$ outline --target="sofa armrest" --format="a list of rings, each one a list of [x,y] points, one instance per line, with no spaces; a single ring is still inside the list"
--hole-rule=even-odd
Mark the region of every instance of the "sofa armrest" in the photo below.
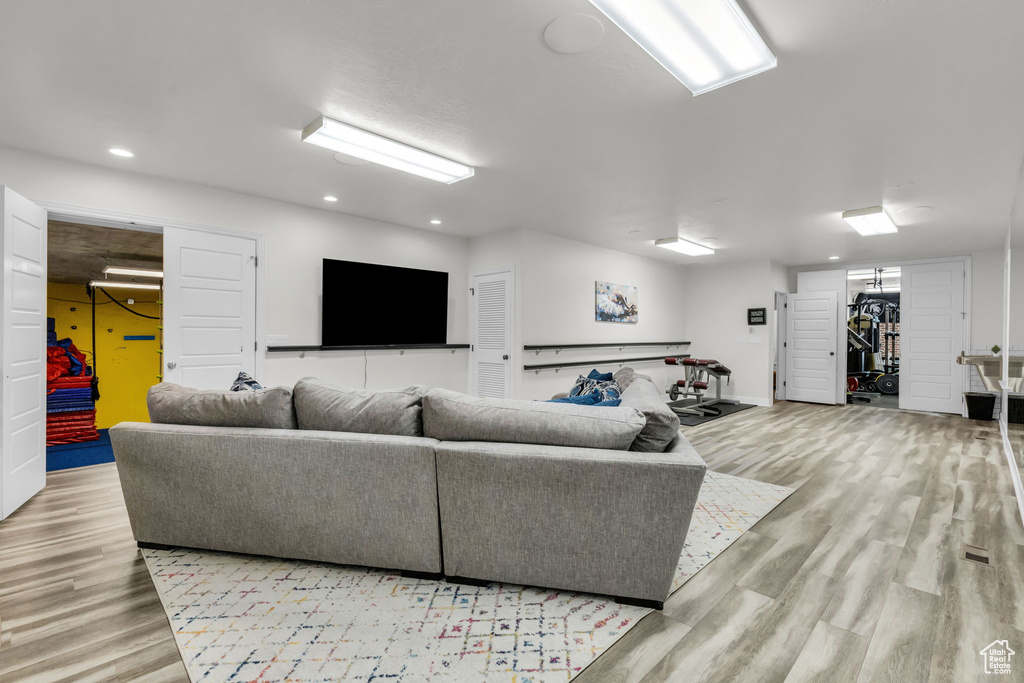
[[[450,576],[532,585],[661,602],[668,596],[706,468],[704,463],[688,443],[676,443],[677,449],[663,453],[640,453],[596,449],[474,442],[442,442],[437,448],[438,483],[445,571]]]
[[[185,426],[165,424],[121,423],[109,431],[134,537],[140,542],[434,573],[441,572],[440,537],[436,495],[435,440],[428,438],[299,430]]]

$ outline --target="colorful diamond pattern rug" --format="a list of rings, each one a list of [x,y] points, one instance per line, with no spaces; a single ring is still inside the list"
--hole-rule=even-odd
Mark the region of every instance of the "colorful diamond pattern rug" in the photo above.
[[[189,676],[194,681],[325,683],[331,681],[406,683],[422,681],[479,681],[509,683],[541,683],[569,681],[651,611],[596,596],[500,584],[478,587],[404,578],[389,571],[180,549],[166,551],[144,550],[147,564],[166,610]],[[674,591],[792,493],[792,489],[708,471],[674,580]]]

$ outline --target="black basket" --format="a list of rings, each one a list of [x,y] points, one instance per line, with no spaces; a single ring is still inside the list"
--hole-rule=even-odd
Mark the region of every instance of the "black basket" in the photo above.
[[[1008,409],[1007,422],[1014,424],[1024,424],[1024,395],[1019,394],[1015,395],[1010,394],[1008,398]]]
[[[994,394],[977,392],[964,392],[967,405],[968,417],[973,420],[985,420],[989,421],[993,420],[993,414],[995,405],[996,395]]]

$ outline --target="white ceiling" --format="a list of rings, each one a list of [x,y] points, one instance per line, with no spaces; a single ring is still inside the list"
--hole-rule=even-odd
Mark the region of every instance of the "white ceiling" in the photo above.
[[[787,265],[818,263],[835,254],[848,261],[952,254],[1002,246],[1024,147],[1024,39],[1024,4],[1016,0],[747,0],[744,6],[778,56],[779,68],[696,98],[584,0],[367,0],[284,2],[277,0],[32,2],[0,0],[0,145],[233,190],[428,229],[435,216],[445,222],[438,230],[470,237],[519,226],[674,262],[724,262],[769,257]],[[299,142],[299,131],[321,113],[476,166],[476,177],[448,186],[380,167],[340,165],[329,151]],[[573,12],[599,16],[606,29],[601,45],[583,54],[558,54],[541,39],[548,22]],[[840,211],[885,203],[901,229],[898,235],[861,238],[839,218]],[[653,239],[675,235],[712,245],[719,253],[699,260],[654,248]],[[122,160],[105,152],[111,145],[133,149],[137,158]],[[320,198],[330,192],[341,200],[328,208]]]

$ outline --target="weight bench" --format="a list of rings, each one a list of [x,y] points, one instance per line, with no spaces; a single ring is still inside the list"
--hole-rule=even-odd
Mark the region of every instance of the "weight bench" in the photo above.
[[[685,377],[671,386],[668,392],[672,401],[667,404],[678,415],[717,416],[721,415],[721,409],[716,405],[735,405],[739,402],[722,398],[721,391],[722,377],[728,383],[731,376],[731,370],[716,360],[685,357],[666,357],[665,361],[666,365],[677,365],[685,367]],[[706,397],[710,378],[714,378],[715,386],[715,394],[713,398]],[[687,399],[695,398],[697,403],[687,403]]]

